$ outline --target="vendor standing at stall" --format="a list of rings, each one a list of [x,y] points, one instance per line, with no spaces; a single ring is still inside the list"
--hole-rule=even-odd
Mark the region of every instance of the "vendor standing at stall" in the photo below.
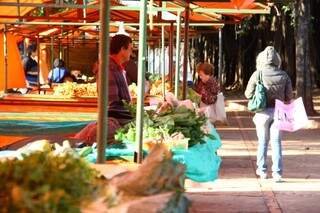
[[[34,86],[38,85],[38,79],[39,75],[37,57],[37,46],[36,44],[32,44],[27,47],[27,55],[24,57],[22,62],[24,71],[27,82],[26,81],[27,85],[28,88]]]
[[[109,116],[117,118],[122,125],[128,123],[132,118],[129,110],[124,107],[124,101],[130,104],[131,99],[126,78],[126,72],[124,67],[124,63],[130,60],[130,56],[132,52],[132,40],[129,36],[119,34],[111,38],[110,49],[109,72],[109,87],[108,106],[108,110]]]
[[[212,64],[206,63],[199,63],[196,68],[199,78],[194,87],[194,90],[201,96],[200,111],[204,113],[207,118],[213,123],[217,120],[217,116],[214,103],[215,104],[217,100],[217,96],[220,91],[220,86],[218,82],[213,75],[214,71],[214,68]]]
[[[109,70],[107,70],[109,73],[109,78],[108,85],[109,89],[108,102],[108,143],[112,143],[114,140],[114,135],[117,129],[131,121],[132,117],[128,109],[125,109],[124,102],[130,103],[131,99],[126,78],[126,73],[124,69],[123,64],[129,60],[132,52],[132,39],[126,35],[118,34],[111,38],[110,45]],[[87,141],[90,145],[91,144],[96,141],[97,124],[98,123],[94,122],[89,124],[77,134],[76,134],[75,138]]]

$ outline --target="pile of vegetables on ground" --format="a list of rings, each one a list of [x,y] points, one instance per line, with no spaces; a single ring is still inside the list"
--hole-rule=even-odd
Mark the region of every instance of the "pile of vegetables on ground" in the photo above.
[[[76,158],[72,154],[59,155],[55,155],[51,152],[42,152],[38,151],[25,156],[21,159],[5,160],[0,162],[0,212],[80,212],[80,207],[83,202],[91,200],[99,191],[98,173],[87,164],[84,159]]]
[[[207,120],[204,115],[197,114],[194,109],[191,101],[186,101],[178,103],[174,103],[165,101],[165,102],[159,104],[156,110],[151,110],[145,111],[143,123],[143,135],[144,141],[153,140],[153,141],[172,142],[176,140],[188,139],[188,147],[191,147],[199,143],[204,143],[204,137],[207,136],[214,139],[212,135],[206,133],[203,128]],[[136,130],[135,121],[133,121],[128,124],[122,128],[118,130],[115,136],[116,140],[124,142],[135,142],[135,134]]]
[[[44,140],[41,140],[32,142],[26,146],[18,150],[19,154],[15,157],[5,158],[0,159],[0,213],[23,212],[41,213],[64,212],[108,212],[109,209],[116,208],[127,202],[146,196],[167,192],[172,192],[173,198],[183,198],[184,171],[186,167],[172,160],[172,153],[165,148],[157,145],[151,150],[148,156],[140,167],[133,171],[129,171],[125,172],[120,175],[116,175],[110,179],[105,179],[72,149],[67,141],[64,141],[63,145],[51,144]],[[172,206],[166,206],[167,212],[173,212],[179,207],[178,203]]]

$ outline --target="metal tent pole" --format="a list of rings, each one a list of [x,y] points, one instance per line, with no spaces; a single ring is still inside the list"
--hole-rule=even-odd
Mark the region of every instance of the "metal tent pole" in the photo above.
[[[108,116],[107,112],[108,94],[108,77],[109,69],[107,69],[109,66],[109,32],[110,10],[110,0],[101,0],[100,3],[100,23],[101,23],[99,52],[101,61],[100,59],[99,70],[100,68],[98,86],[99,90],[98,105],[98,112],[97,135],[97,148],[98,150],[97,163],[105,163],[105,149],[107,140],[108,128],[107,124]]]
[[[183,82],[182,99],[185,100],[186,98],[187,80],[188,62],[188,54],[189,34],[188,36],[189,28],[189,12],[190,8],[189,6],[189,2],[188,0],[185,9],[185,15],[184,32],[184,48],[183,69]]]
[[[152,70],[153,72],[151,73],[155,74],[155,54],[156,50],[155,52],[155,46],[153,46],[152,53]]]
[[[181,22],[181,14],[182,13],[178,12],[177,17],[177,23],[176,40],[176,55],[175,72],[175,95],[178,100],[179,92],[179,83],[180,75],[179,77],[180,69],[180,40]]]
[[[37,60],[38,64],[37,69],[37,76],[38,74],[37,81],[37,87],[39,95],[40,93],[40,42],[39,33],[37,36]]]
[[[8,87],[8,53],[7,42],[7,38],[6,25],[4,25],[3,36],[4,53],[4,92],[7,93]]]
[[[88,23],[78,22],[63,22],[43,21],[30,21],[32,22],[24,21],[0,21],[0,24],[17,25],[48,25],[53,26],[51,25],[68,26],[98,26],[101,24],[98,22],[92,22]],[[216,27],[222,26],[226,23],[224,22],[220,23],[204,22],[189,22],[189,26],[218,26]],[[153,26],[162,26],[162,25],[166,26],[170,26],[171,24],[172,23],[162,22],[160,23],[153,23]],[[139,26],[139,23],[131,22],[129,23],[124,23],[124,26]],[[113,26],[118,26],[118,23],[108,23]],[[145,24],[150,25],[150,22]],[[173,23],[174,26],[177,23]]]
[[[222,85],[223,81],[222,80],[222,30],[223,29],[219,28],[219,54],[218,69],[218,76],[220,87],[223,88]]]
[[[165,43],[164,45],[165,41],[165,32],[164,32],[165,30],[164,25],[162,25],[161,30],[161,65],[162,81],[162,89],[163,99],[165,96]]]
[[[51,50],[51,68],[53,71],[54,65],[53,66],[54,63],[54,36],[52,36],[51,39],[50,52]]]
[[[169,74],[170,88],[173,88],[173,35],[174,31],[173,27],[174,29],[173,23],[170,24],[169,37]]]
[[[144,103],[144,95],[145,77],[146,55],[146,24],[147,18],[146,20],[147,10],[147,0],[144,0],[140,1],[140,12],[139,17],[140,21],[139,30],[139,43],[138,66],[138,88],[137,101],[136,124],[136,137],[135,139],[138,144],[137,151],[137,163],[141,163],[143,159],[142,141],[143,137],[143,125]]]

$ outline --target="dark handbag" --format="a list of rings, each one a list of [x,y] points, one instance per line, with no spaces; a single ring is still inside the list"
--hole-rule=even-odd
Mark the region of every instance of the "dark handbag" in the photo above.
[[[255,93],[252,97],[248,102],[248,110],[252,112],[258,112],[263,111],[266,107],[267,100],[266,95],[266,90],[263,84],[262,79],[262,73],[260,70],[257,79],[257,81],[255,89]]]

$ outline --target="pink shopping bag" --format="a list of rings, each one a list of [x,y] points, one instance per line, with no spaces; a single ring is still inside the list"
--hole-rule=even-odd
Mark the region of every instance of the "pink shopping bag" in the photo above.
[[[275,105],[274,120],[275,125],[281,130],[292,132],[300,129],[307,125],[308,119],[304,106],[301,96],[299,98],[295,100],[289,104],[285,104],[281,101],[276,99]]]

